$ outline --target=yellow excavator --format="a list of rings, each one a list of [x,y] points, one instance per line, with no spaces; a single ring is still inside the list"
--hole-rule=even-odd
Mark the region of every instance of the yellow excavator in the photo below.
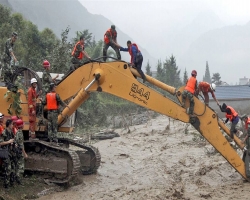
[[[92,61],[86,63],[82,66],[68,73],[57,85],[56,91],[60,96],[62,100],[67,101],[71,109],[65,108],[58,117],[59,132],[71,132],[74,127],[74,114],[78,107],[91,96],[91,92],[105,92],[111,94],[167,116],[185,123],[189,123],[220,153],[243,178],[249,180],[250,176],[249,169],[249,150],[245,151],[243,161],[227,140],[221,130],[230,135],[230,131],[214,111],[197,98],[195,100],[194,116],[190,116],[185,112],[189,105],[186,102],[186,108],[181,106],[182,99],[181,94],[185,87],[177,89],[161,82],[152,77],[146,75],[147,82],[167,92],[176,97],[176,101],[169,98],[139,81],[134,77],[140,77],[139,73],[127,63],[123,61],[104,62]],[[60,148],[50,144],[47,137],[46,127],[37,117],[37,126],[36,135],[39,140],[35,141],[25,140],[25,149],[29,157],[25,162],[25,170],[41,173],[47,175],[52,182],[60,183],[67,182],[76,176],[80,171],[85,174],[96,172],[100,165],[101,159],[99,151],[92,146],[65,138],[60,138],[59,142],[63,144]],[[22,110],[21,117],[25,123],[24,130],[24,135],[27,140],[28,137],[28,129],[29,125],[28,116],[27,98],[23,91],[19,89]],[[0,98],[1,112],[8,116],[7,110],[10,106],[11,100],[7,101],[6,98]],[[36,77],[35,72],[30,75],[26,73],[20,73],[23,77],[23,82],[28,78]],[[239,148],[243,150],[245,146],[235,135],[235,141]],[[6,94],[8,89],[5,87],[0,87],[0,96]]]

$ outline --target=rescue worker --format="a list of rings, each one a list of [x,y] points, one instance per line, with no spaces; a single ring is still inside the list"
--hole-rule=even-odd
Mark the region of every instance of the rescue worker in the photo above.
[[[24,158],[26,158],[28,157],[25,151],[24,146],[24,142],[23,144],[24,139],[22,130],[23,128],[23,121],[20,119],[19,118],[16,122],[16,126],[18,130],[17,131],[14,142],[15,142],[16,147],[15,148],[17,149],[16,153],[17,153],[15,161],[15,180],[18,184],[22,184],[21,179],[22,175],[23,177],[24,169]]]
[[[112,47],[115,52],[116,52],[117,58],[119,60],[121,60],[121,55],[119,50],[120,46],[117,42],[117,33],[115,29],[115,25],[111,25],[111,28],[106,31],[104,35],[104,39],[103,56],[103,61],[106,62],[107,56],[107,51],[109,47]]]
[[[146,80],[146,79],[145,75],[141,69],[142,66],[143,58],[142,54],[138,47],[134,42],[133,45],[129,39],[127,42],[127,48],[120,47],[120,51],[128,51],[131,57],[131,63],[132,67],[136,68],[138,72],[141,76],[142,80],[143,78],[143,84]]]
[[[60,96],[55,91],[56,86],[54,85],[56,84],[52,83],[50,85],[50,92],[46,94],[46,97],[43,102],[44,105],[47,105],[48,115],[48,135],[50,142],[53,142],[58,143],[57,134],[58,125],[57,124],[59,110],[59,104],[62,106],[68,107],[69,109],[69,106],[61,100]]]
[[[56,78],[58,78],[59,74],[58,74],[53,78],[51,77],[50,72],[50,65],[49,61],[45,60],[44,59],[43,64],[44,70],[42,78],[43,90],[44,94],[47,94],[50,90],[50,83],[56,83]]]
[[[74,63],[75,69],[79,67],[83,64],[82,61],[85,55],[88,59],[92,59],[91,58],[88,54],[84,49],[84,35],[81,35],[80,38],[80,40],[76,43],[72,52],[72,59],[71,61],[73,65]]]
[[[198,87],[196,92],[197,96],[201,91],[204,97],[205,104],[208,106],[209,104],[209,97],[208,93],[210,92],[213,98],[217,103],[218,107],[219,105],[219,103],[215,96],[214,91],[215,93],[216,85],[214,83],[210,84],[206,82],[200,82],[198,85]]]
[[[3,157],[2,156],[3,163],[2,167],[3,171],[4,187],[4,188],[8,188],[11,184],[12,187],[13,183],[14,170],[12,167],[12,160],[11,151],[14,140],[14,135],[12,132],[13,123],[11,119],[8,119],[6,122],[6,128],[0,136],[0,147],[4,150],[5,150],[7,155]]]
[[[224,102],[221,107],[221,105],[219,105],[221,112],[226,112],[225,116],[226,118],[225,123],[224,121],[225,125],[229,120],[233,123],[231,123],[230,134],[230,136],[233,140],[234,138],[234,134],[238,133],[237,132],[236,125],[237,125],[239,121],[239,117],[237,112],[230,106],[227,106]]]
[[[243,121],[245,125],[245,130],[247,131],[247,135],[246,136],[243,140],[242,143],[244,144],[247,140],[246,146],[247,144],[247,149],[250,149],[250,141],[248,140],[247,142],[248,137],[249,139],[250,134],[250,117],[245,114],[241,117],[242,122]]]
[[[190,102],[190,106],[187,113],[190,115],[193,115],[194,105],[195,105],[193,96],[195,92],[197,89],[197,79],[196,81],[197,72],[196,70],[192,70],[191,75],[191,76],[187,81],[186,86],[183,92],[182,93],[182,106],[185,107],[186,98],[188,98]]]
[[[12,68],[13,62],[16,63],[18,62],[13,50],[14,48],[14,44],[18,36],[16,32],[13,32],[11,38],[7,39],[6,43],[5,44],[5,52],[3,62],[4,60],[4,69],[3,67],[4,75],[4,82],[8,83],[11,82],[11,76],[13,75],[13,71]]]
[[[1,137],[2,133],[4,130],[3,121],[4,123],[4,116],[1,112],[0,115],[0,135]]]
[[[41,93],[41,90],[38,95],[36,92],[37,82],[38,81],[34,78],[32,78],[31,81],[31,86],[28,90],[28,105],[29,123],[30,123],[29,128],[29,133],[30,139],[34,139],[36,138],[35,134],[36,126],[36,103],[38,98]]]
[[[17,132],[16,122],[18,119],[18,117],[16,116],[11,116],[11,120],[13,121],[13,127],[12,131],[14,134],[15,136]]]

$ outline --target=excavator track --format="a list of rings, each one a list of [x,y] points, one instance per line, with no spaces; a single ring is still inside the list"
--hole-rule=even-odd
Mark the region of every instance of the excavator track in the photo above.
[[[74,151],[78,154],[80,161],[81,165],[80,170],[82,173],[82,174],[86,175],[96,173],[100,165],[101,161],[101,156],[99,151],[96,147],[89,145],[86,144],[82,141],[78,141],[66,138],[60,138],[59,141],[65,144],[68,143],[70,146],[71,144],[73,148],[78,147],[79,150]]]
[[[80,169],[80,162],[78,154],[74,151],[70,149],[58,146],[56,146],[52,143],[53,144],[40,140],[35,141],[25,141],[24,143],[25,147],[28,157],[25,161],[25,170],[39,173],[41,175],[46,179],[47,179],[51,182],[56,183],[68,183],[75,178],[76,178],[79,173]]]

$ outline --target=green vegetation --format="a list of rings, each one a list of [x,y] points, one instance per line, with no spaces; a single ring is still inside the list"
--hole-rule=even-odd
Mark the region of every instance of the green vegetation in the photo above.
[[[85,49],[93,60],[102,56],[103,40],[96,41],[94,35],[87,30],[77,31],[74,38],[70,39],[68,36],[70,31],[70,27],[66,27],[61,34],[61,38],[57,38],[53,31],[49,28],[39,31],[36,25],[29,21],[25,20],[21,14],[17,13],[12,13],[11,10],[0,5],[0,51],[3,52],[6,40],[10,37],[13,31],[18,32],[18,39],[15,44],[15,54],[20,64],[20,66],[27,67],[35,71],[43,71],[42,64],[43,60],[46,59],[51,63],[52,68],[51,72],[58,73],[65,73],[70,69],[71,52],[74,45],[79,39],[80,35],[84,35],[85,41]],[[122,115],[137,110],[138,112],[145,111],[145,109],[127,101],[108,94],[100,93],[91,94],[91,98],[78,109],[77,126],[81,129],[85,128],[90,128],[94,126],[106,125],[107,116]],[[176,58],[172,55],[163,62],[158,61],[156,78],[162,82],[177,88],[185,84],[185,83],[188,78],[187,72],[185,68],[183,80],[180,77],[181,70],[177,66]],[[154,87],[150,83],[146,82],[147,85],[172,98],[175,98],[173,96],[168,94],[167,92]],[[150,67],[149,60],[146,65],[146,74],[152,76],[151,65]],[[111,48],[108,52],[108,56],[111,56],[115,57],[115,53]]]

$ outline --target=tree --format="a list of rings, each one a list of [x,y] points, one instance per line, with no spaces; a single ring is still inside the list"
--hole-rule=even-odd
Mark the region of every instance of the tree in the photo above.
[[[164,64],[164,76],[165,74],[164,80],[163,82],[167,84],[171,85],[175,87],[179,87],[182,83],[180,77],[180,70],[179,70],[177,65],[176,64],[176,60],[174,56],[172,55],[169,59],[169,61],[167,58]]]
[[[92,37],[92,33],[89,33],[89,30],[86,29],[82,31],[77,31],[76,34],[76,38],[73,39],[75,44],[78,40],[79,41],[81,35],[83,35],[84,39],[84,46],[85,48],[89,47],[93,47],[93,45],[91,44],[95,43],[94,39]]]
[[[186,69],[185,67],[185,69],[183,79],[183,84],[187,84],[186,83],[188,79],[188,75]]]
[[[71,51],[73,46],[72,43],[68,42],[68,38],[69,28],[68,26],[61,34],[61,40],[58,42],[53,51],[51,60],[52,60],[53,67],[53,71],[59,73],[67,73],[65,72],[69,69],[71,58]]]
[[[164,70],[163,69],[161,60],[158,60],[157,67],[157,72],[156,77],[159,81],[163,81],[164,74]]]
[[[216,85],[221,85],[222,84],[221,77],[219,73],[214,73],[212,79],[212,83],[214,83]]]
[[[149,62],[148,60],[146,67],[146,74],[150,76],[152,76],[151,65],[150,67]]]
[[[203,77],[203,81],[210,83],[212,82],[211,79],[209,68],[208,61],[206,61],[206,65],[205,76]]]

